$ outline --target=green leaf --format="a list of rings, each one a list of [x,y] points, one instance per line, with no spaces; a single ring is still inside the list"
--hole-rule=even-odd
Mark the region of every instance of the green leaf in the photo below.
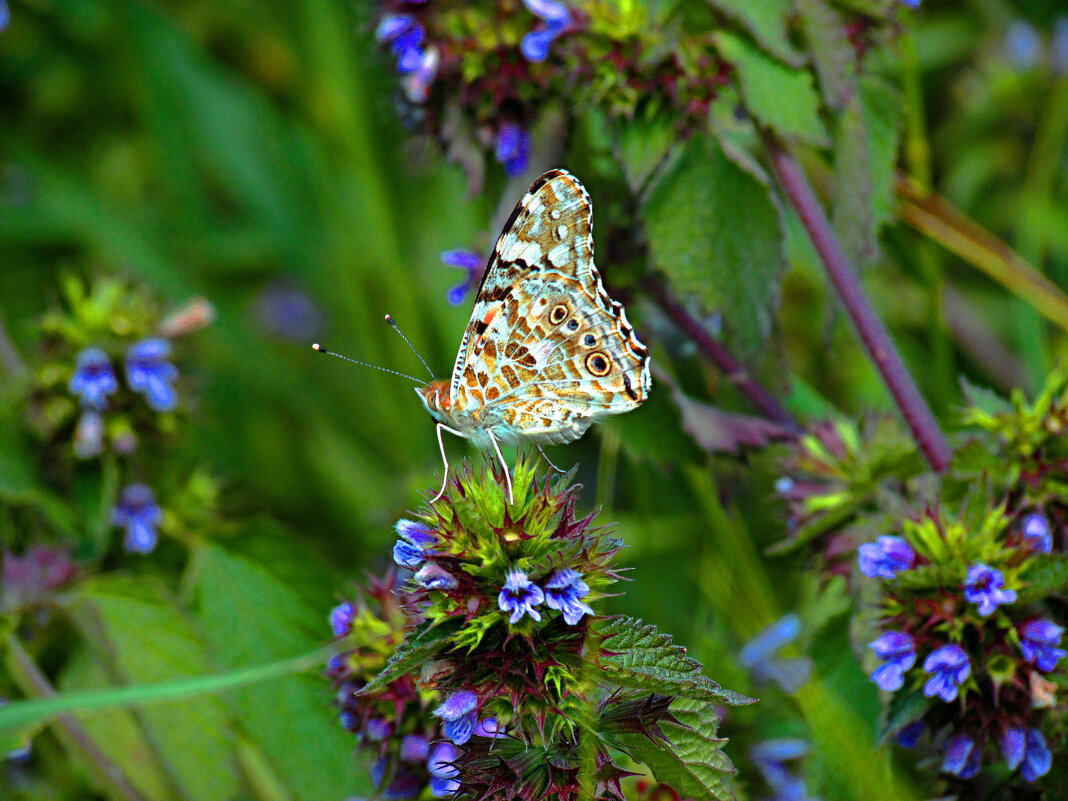
[[[878,257],[878,245],[872,207],[873,190],[867,126],[859,98],[853,96],[838,113],[835,139],[834,174],[832,221],[845,254],[853,264],[860,266],[874,262]]]
[[[202,624],[219,664],[231,668],[240,668],[297,655],[319,646],[329,635],[325,613],[309,606],[282,581],[261,567],[212,543],[198,545],[189,571]],[[292,796],[311,801],[331,801],[357,792],[366,794],[370,789],[366,776],[361,787],[350,755],[356,743],[342,730],[329,703],[329,686],[319,677],[292,675],[233,692],[228,697],[245,732],[264,754],[274,774],[281,778]]]
[[[721,750],[727,740],[716,737],[719,719],[712,704],[707,701],[679,698],[671,705],[671,712],[679,723],[663,720],[660,725],[669,743],[655,742],[641,735],[626,735],[621,739],[633,757],[647,764],[658,781],[668,784],[682,797],[699,801],[703,799],[736,799],[727,778],[736,772],[728,757]]]
[[[1062,595],[1068,587],[1068,554],[1047,554],[1033,557],[1021,574],[1021,580],[1026,583],[1018,591],[1020,604],[1032,603],[1047,598]]]
[[[868,151],[871,180],[871,203],[873,222],[876,233],[880,227],[896,216],[897,202],[894,185],[903,110],[900,94],[895,87],[878,76],[862,75],[859,80],[860,96],[868,133]]]
[[[618,138],[619,142],[619,158],[629,187],[635,193],[639,193],[657,168],[668,158],[678,139],[677,133],[670,119],[666,116],[658,113],[655,104],[649,104],[636,118],[622,125]]]
[[[118,685],[152,682],[200,675],[208,671],[208,662],[196,629],[159,586],[144,579],[135,582],[124,577],[108,577],[87,581],[68,599],[67,610],[88,643],[99,666]],[[208,800],[232,798],[237,791],[238,777],[233,755],[233,741],[224,707],[218,698],[198,697],[179,704],[146,706],[136,713],[156,756],[184,797]],[[116,760],[123,765],[134,756],[129,754],[118,754]]]
[[[461,625],[461,621],[448,621],[432,628],[428,623],[418,627],[409,634],[393,654],[381,672],[361,690],[361,694],[371,693],[402,676],[434,656],[449,645],[450,639]]]
[[[756,2],[749,0],[707,0],[710,4],[729,18],[744,26],[762,47],[781,60],[793,66],[801,66],[804,57],[790,43],[787,26],[788,19],[794,11],[789,0],[763,0]]]
[[[783,136],[822,147],[828,146],[831,142],[819,115],[820,103],[810,72],[785,66],[768,57],[745,39],[726,31],[719,31],[714,36],[716,45],[723,57],[735,67],[747,107],[754,117]]]
[[[645,625],[636,618],[617,616],[601,622],[599,632],[603,638],[601,659],[599,667],[609,682],[626,687],[631,687],[665,695],[676,695],[700,700],[739,705],[752,703],[756,700],[722,688],[714,681],[701,674],[701,664],[686,655],[686,649],[673,643],[670,635],[662,634],[652,625]]]
[[[783,265],[778,214],[767,186],[729,160],[715,141],[704,138],[692,140],[672,169],[653,188],[641,212],[657,267],[667,273],[676,292],[696,295],[707,309],[724,309],[727,340],[743,358],[757,354],[770,333]]]
[[[858,94],[856,79],[856,51],[846,32],[840,17],[824,0],[794,0],[802,17],[806,36],[819,79],[821,91],[828,108],[839,111],[850,103]]]

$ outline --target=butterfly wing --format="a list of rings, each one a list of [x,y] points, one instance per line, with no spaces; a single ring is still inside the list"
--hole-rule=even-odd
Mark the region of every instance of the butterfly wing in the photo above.
[[[478,429],[492,431],[499,441],[516,442],[524,439],[545,443],[567,442],[578,437],[599,417],[631,410],[644,401],[650,386],[648,352],[635,335],[621,304],[608,297],[593,261],[592,210],[588,195],[580,183],[566,171],[554,170],[538,178],[517,206],[497,242],[480,286],[453,374],[450,395],[454,411],[468,421],[469,436],[476,441]]]

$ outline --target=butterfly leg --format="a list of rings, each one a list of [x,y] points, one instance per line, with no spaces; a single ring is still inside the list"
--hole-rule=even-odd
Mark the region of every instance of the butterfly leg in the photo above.
[[[439,449],[442,456],[444,467],[444,475],[442,488],[436,496],[431,499],[430,503],[434,503],[444,495],[448,480],[448,472],[449,466],[442,438],[442,430],[447,431],[457,436],[463,436],[462,433],[438,422],[436,429],[436,434],[439,445]]]
[[[536,447],[543,460],[555,471],[561,474],[567,472],[560,468],[555,465],[546,455],[540,445],[536,445]]]
[[[507,486],[508,494],[508,502],[513,504],[514,500],[512,482],[509,467],[502,454],[495,438],[490,433],[489,435],[495,452],[501,463],[503,468]]]

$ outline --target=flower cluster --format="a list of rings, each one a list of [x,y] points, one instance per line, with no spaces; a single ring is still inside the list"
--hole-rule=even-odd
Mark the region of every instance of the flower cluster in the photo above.
[[[703,699],[693,703],[694,724],[713,734],[718,720],[714,704],[748,702],[699,675],[699,667],[666,637],[632,619],[599,617],[591,606],[618,577],[609,565],[621,543],[572,513],[577,488],[536,481],[532,464],[520,458],[514,470],[513,500],[507,501],[504,478],[494,467],[481,476],[465,471],[453,476],[447,493],[413,519],[400,519],[392,554],[398,579],[374,592],[376,615],[368,598],[340,604],[330,615],[332,631],[355,649],[332,661],[328,671],[337,686],[343,726],[359,734],[361,746],[379,755],[373,778],[383,797],[408,798],[428,787],[434,796],[494,797],[505,790],[518,799],[554,795],[566,800],[588,794],[579,784],[580,775],[594,776],[595,797],[622,800],[620,781],[628,773],[616,765],[610,748],[630,750],[620,738],[637,734],[655,743],[666,739],[659,723],[673,721],[671,684],[658,684],[658,692],[645,692],[612,680],[636,660],[630,648],[651,648],[659,665],[679,672],[678,690]],[[388,618],[388,636],[372,622]],[[710,740],[700,747],[718,749],[722,740]]]

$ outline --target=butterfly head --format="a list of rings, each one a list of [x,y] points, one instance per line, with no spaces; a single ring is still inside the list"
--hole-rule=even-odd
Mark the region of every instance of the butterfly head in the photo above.
[[[450,394],[450,386],[447,381],[435,380],[423,386],[414,388],[427,410],[436,421],[443,422],[451,407]]]

